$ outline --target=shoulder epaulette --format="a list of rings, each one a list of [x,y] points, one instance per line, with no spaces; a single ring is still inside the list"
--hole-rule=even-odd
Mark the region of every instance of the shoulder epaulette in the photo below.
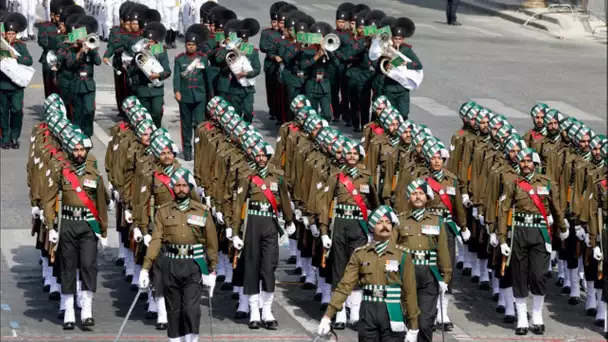
[[[170,206],[176,202],[172,201],[168,201],[167,203],[163,204],[158,207],[159,210],[165,208],[166,208]]]
[[[406,247],[402,245],[397,244],[396,247],[398,249],[405,252],[409,252],[409,249]]]
[[[181,57],[187,53],[183,52],[179,54],[175,57],[177,58]]]
[[[407,43],[403,43],[403,45],[411,49],[412,47],[412,45]]]
[[[355,249],[355,251],[362,250],[367,248],[371,246],[372,244],[372,242],[370,242],[366,244]]]

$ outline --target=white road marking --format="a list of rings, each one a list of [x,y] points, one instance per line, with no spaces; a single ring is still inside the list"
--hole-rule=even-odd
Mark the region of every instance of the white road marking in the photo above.
[[[574,117],[582,121],[604,121],[607,119],[603,119],[591,114],[577,108],[566,103],[559,101],[539,101],[546,104],[550,107],[559,111],[569,116]]]
[[[478,104],[496,113],[501,114],[505,116],[509,119],[519,119],[530,118],[530,115],[524,113],[516,109],[507,106],[503,103],[497,100],[488,98],[482,98],[478,99],[471,99]]]
[[[411,97],[411,103],[435,116],[447,117],[451,117],[458,116],[457,112],[443,105],[438,103],[434,100],[430,98],[424,97]]]
[[[429,28],[438,32],[439,32],[447,34],[454,33],[453,31],[446,30],[442,30],[438,27],[435,25],[424,23],[417,23],[416,26],[416,28]]]
[[[503,35],[498,33],[486,30],[475,26],[468,25],[459,26],[463,29],[479,33],[487,36],[498,37],[502,37]]]

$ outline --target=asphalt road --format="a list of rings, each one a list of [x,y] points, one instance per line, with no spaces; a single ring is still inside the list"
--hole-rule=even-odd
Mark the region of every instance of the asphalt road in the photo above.
[[[500,19],[460,9],[459,20],[465,25],[457,27],[445,25],[444,2],[436,0],[397,1],[379,0],[373,5],[393,16],[408,16],[417,24],[416,34],[409,40],[424,66],[425,78],[420,88],[413,92],[410,119],[429,126],[437,136],[447,143],[459,124],[457,109],[470,98],[508,117],[519,130],[524,133],[531,125],[529,111],[536,102],[542,101],[584,121],[597,132],[606,132],[606,44],[590,41],[563,41]],[[134,296],[123,279],[121,270],[113,265],[117,242],[115,234],[110,234],[110,247],[99,258],[99,284],[94,303],[95,331],[87,333],[78,329],[65,334],[55,316],[59,304],[47,301],[47,294],[41,292],[40,269],[33,239],[29,234],[30,212],[24,168],[30,131],[39,118],[44,98],[40,71],[26,91],[24,124],[21,150],[1,150],[0,155],[0,222],[1,246],[0,311],[2,340],[63,341],[112,340]],[[249,330],[245,322],[232,319],[234,304],[228,293],[217,291],[213,300],[213,331],[215,341],[275,340],[284,341],[309,341],[322,314],[318,303],[313,300],[314,292],[301,289],[290,265],[282,258],[277,272],[279,281],[274,312],[281,326],[277,331]],[[457,328],[445,336],[445,341],[515,341],[514,326],[502,323],[502,319],[495,311],[490,292],[481,291],[456,271],[456,289],[449,315]],[[601,341],[600,329],[593,325],[593,319],[584,315],[584,304],[569,307],[566,297],[551,284],[544,315],[547,332],[544,337],[528,335],[520,341]],[[97,98],[96,128],[93,153],[102,161],[109,127],[116,121],[111,69],[105,65],[96,68]],[[145,320],[143,302],[137,306],[121,340],[140,341],[165,340],[165,333],[154,330],[153,322]],[[236,11],[240,18],[255,17],[264,27],[271,0],[258,1],[226,0],[222,4]],[[268,120],[264,86],[258,86],[255,99],[256,125],[271,144],[275,144],[276,124]],[[178,143],[180,138],[177,104],[172,96],[171,82],[166,83],[164,124]],[[317,19],[332,22],[338,1],[332,0],[320,2],[314,0],[303,4],[292,2]],[[201,340],[211,340],[206,296],[202,302]],[[42,50],[31,41],[27,47],[36,61]],[[355,340],[357,334],[347,329],[339,335],[341,340]],[[183,50],[170,50],[170,59]],[[435,340],[441,341],[441,334],[435,334]],[[346,132],[353,133],[344,126],[338,126]],[[264,85],[261,75],[257,82]]]

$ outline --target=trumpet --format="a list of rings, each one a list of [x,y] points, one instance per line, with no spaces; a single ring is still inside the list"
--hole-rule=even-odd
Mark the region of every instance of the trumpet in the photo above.
[[[333,33],[330,33],[323,37],[322,43],[320,44],[327,59],[329,59],[329,55],[327,54],[328,50],[329,52],[333,52],[337,50],[340,46],[340,41],[339,36]]]
[[[98,48],[100,44],[100,39],[98,35],[93,33],[91,33],[84,38],[83,44],[88,50],[92,50]]]

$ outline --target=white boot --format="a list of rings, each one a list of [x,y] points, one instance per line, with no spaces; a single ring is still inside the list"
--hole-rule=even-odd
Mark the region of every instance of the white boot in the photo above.
[[[261,296],[263,304],[262,309],[262,321],[268,322],[272,321],[276,321],[272,313],[272,305],[274,297],[274,293],[273,293],[262,291]]]
[[[169,338],[169,342],[188,342],[185,339],[185,337],[179,337],[175,338]]]
[[[350,318],[349,322],[352,324],[360,320],[360,309],[363,295],[363,291],[361,290],[353,290],[350,296],[351,300],[350,307]]]
[[[50,293],[59,292],[61,292],[61,286],[58,284],[57,279],[56,277],[52,276],[50,276]]]
[[[198,342],[199,340],[199,335],[197,334],[187,334],[184,338],[185,342]]]
[[[50,286],[50,279],[49,279],[52,275],[52,267],[49,267],[48,262],[48,258],[44,257],[41,257],[42,263],[42,276],[44,280],[44,286]]]
[[[585,305],[585,310],[587,311],[591,309],[597,309],[597,302],[596,289],[594,288],[595,282],[593,281],[587,281],[587,297]]]
[[[297,240],[289,239],[289,248],[290,256],[297,256]]]
[[[343,305],[341,310],[337,312],[335,320],[336,323],[342,323],[346,324],[347,317],[346,313],[346,309],[344,305]]]
[[[533,302],[532,323],[534,325],[542,325],[544,324],[542,315],[543,311],[544,301],[545,296],[537,295],[533,295]]]
[[[133,276],[134,274],[134,269],[135,265],[133,261],[133,254],[129,251],[126,256],[125,259],[125,272],[126,276]]]
[[[229,284],[232,283],[233,275],[233,269],[232,265],[229,261],[228,257],[226,255],[225,279],[224,282]]]
[[[463,268],[467,268],[471,269],[473,265],[474,255],[473,253],[469,252],[467,246],[464,246],[464,264]]]
[[[606,318],[606,304],[605,302],[601,300],[601,291],[596,291],[600,293],[600,295],[598,299],[597,313],[595,317],[595,320],[598,321],[605,320]]]
[[[158,309],[157,321],[157,325],[158,323],[162,323],[167,324],[168,322],[167,313],[164,296],[158,296],[160,297],[155,297],[156,304]]]
[[[564,261],[564,279],[563,288],[570,287],[571,289],[570,273],[569,269],[567,267],[567,263],[568,262]]]
[[[331,284],[325,283],[322,290],[322,298],[321,302],[322,304],[326,304],[330,302],[331,298]]]
[[[150,289],[148,289],[148,298],[147,303],[148,301],[148,306],[147,311],[150,312],[158,313],[158,307],[157,302],[155,299],[153,291]]]
[[[133,279],[132,277],[131,286],[133,286],[134,285],[139,287],[140,271],[141,273],[142,266],[140,265],[135,265],[134,268]]]
[[[254,322],[255,321],[260,322],[260,313],[259,306],[260,296],[259,294],[249,295],[250,316],[250,322]]]
[[[506,308],[505,302],[506,304],[504,289],[499,289],[499,295],[498,300],[497,307],[502,307]]]
[[[570,279],[571,287],[570,298],[580,298],[580,294],[579,275],[578,268],[574,268],[576,269],[568,269],[568,271],[570,275]]]
[[[527,307],[526,298],[515,298],[515,304],[517,311],[517,328],[529,328],[529,326],[527,314]]]
[[[220,276],[225,276],[226,268],[225,270],[225,265],[224,256],[225,256],[222,252],[218,252],[218,263],[216,271],[216,275],[219,277]]]
[[[481,273],[480,266],[481,268],[481,261],[477,256],[476,254],[472,254],[472,268],[471,277],[476,277],[474,276],[480,277]]]
[[[498,294],[500,299],[500,279],[498,279],[495,275],[492,279],[492,291],[493,295]]]
[[[61,302],[62,300],[61,306],[66,309],[65,310],[64,319],[64,323],[75,323],[75,318],[74,299],[74,295],[72,294],[63,294],[62,292],[61,297]]]
[[[263,308],[264,304],[264,300],[262,295],[259,295],[258,298],[259,299],[258,308],[261,310]],[[262,282],[260,280],[259,287],[261,293],[262,286]]]
[[[122,234],[119,233],[118,236],[118,246],[119,244],[118,253],[118,259],[125,259],[125,251],[122,240]]]
[[[320,276],[317,276],[317,281],[316,294],[322,294],[323,287],[325,284],[325,278]]]
[[[244,295],[243,291],[243,287],[238,287],[239,299],[237,311],[242,312],[248,313],[250,312],[249,305],[249,297],[248,295]]]
[[[82,291],[81,298],[81,303],[82,307],[81,312],[81,321],[85,322],[84,321],[89,318],[92,318],[92,308],[93,292],[91,291],[85,290],[87,291]]]
[[[563,260],[559,260],[558,258],[557,262],[558,270],[558,280],[559,278],[563,279],[565,278],[564,269],[565,269],[564,262]]]
[[[488,260],[486,259],[478,259],[479,268],[480,274],[480,282],[489,282],[490,280],[489,275],[489,271],[487,266],[488,262]]]
[[[306,271],[306,276],[305,283],[314,285],[315,283],[316,285],[316,268],[312,266],[312,258],[305,258],[306,262],[306,266],[307,270]]]
[[[464,265],[464,253],[465,255],[464,247],[462,244],[458,243],[456,243],[457,255],[457,262],[462,262]]]
[[[505,315],[508,316],[515,316],[514,298],[513,291],[513,287],[509,287],[504,289],[505,311]]]

